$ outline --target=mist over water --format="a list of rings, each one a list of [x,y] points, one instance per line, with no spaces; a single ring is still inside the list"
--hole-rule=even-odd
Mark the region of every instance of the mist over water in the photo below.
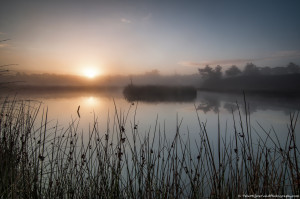
[[[58,121],[60,128],[65,128],[73,121],[78,121],[83,133],[87,133],[92,126],[95,120],[104,134],[107,130],[107,126],[115,119],[114,115],[116,111],[120,114],[126,115],[126,128],[130,131],[134,121],[138,125],[140,134],[144,135],[149,132],[154,132],[155,128],[159,128],[165,131],[170,140],[174,138],[177,125],[179,126],[183,136],[188,135],[198,141],[200,132],[197,114],[202,122],[206,123],[208,133],[212,141],[216,143],[218,128],[218,113],[221,130],[221,136],[233,136],[234,131],[233,126],[233,113],[238,117],[237,104],[240,108],[242,119],[245,115],[244,106],[244,98],[243,94],[231,94],[212,92],[206,92],[198,91],[195,99],[187,101],[176,101],[176,99],[168,101],[149,100],[143,101],[127,101],[124,96],[122,89],[107,90],[98,91],[72,92],[61,91],[47,92],[20,91],[17,95],[18,99],[33,100],[33,103],[41,102],[44,110],[48,107],[48,118],[54,124]],[[251,119],[251,125],[254,129],[261,130],[260,125],[267,131],[273,128],[280,135],[287,135],[287,125],[289,121],[289,114],[294,112],[300,109],[299,98],[276,97],[251,95],[246,93],[246,100]],[[76,111],[80,105],[80,118]]]

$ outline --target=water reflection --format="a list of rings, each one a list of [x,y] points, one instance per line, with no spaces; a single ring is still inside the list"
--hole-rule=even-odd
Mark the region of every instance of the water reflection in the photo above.
[[[163,102],[164,103],[174,104],[174,106],[178,106],[178,102],[184,102],[192,105],[196,103],[196,109],[205,113],[217,113],[221,111],[226,111],[230,113],[237,110],[237,104],[239,104],[241,111],[244,111],[244,97],[242,92],[238,94],[228,93],[206,92],[199,91],[195,94],[192,90],[183,94],[179,94],[187,89],[181,89],[181,91],[175,90],[174,92],[168,88],[169,92],[165,92],[166,89],[160,87],[159,91],[152,88],[148,88],[146,93],[144,89],[142,93],[138,89],[134,95],[131,93],[126,93],[125,98],[129,101],[140,101],[155,104]],[[68,99],[75,98],[82,99],[80,103],[83,105],[91,107],[97,107],[101,104],[107,106],[103,104],[103,99],[107,99],[111,101],[113,99],[124,99],[124,93],[122,88],[105,88],[89,89],[85,90],[84,88],[41,88],[35,87],[34,89],[30,88],[21,88],[7,91],[2,93],[2,97],[9,96],[16,96],[22,99],[31,99],[43,101],[51,99],[53,100],[58,99]],[[300,98],[295,96],[279,96],[250,94],[246,93],[247,106],[249,106],[249,113],[253,114],[254,112],[270,110],[277,111],[281,111],[285,114],[289,114],[291,111],[300,110]],[[165,94],[157,94],[158,91]],[[147,91],[152,89],[152,93]],[[76,106],[80,105],[79,102]]]
[[[211,111],[216,113],[219,112],[219,109],[221,105],[221,100],[213,96],[209,95],[205,95],[202,97],[198,97],[201,99],[197,99],[201,102],[197,102],[200,104],[197,106],[197,110],[201,110],[205,113],[209,112]]]
[[[141,136],[145,133],[152,131],[155,127],[163,129],[168,137],[173,140],[177,128],[175,124],[182,119],[181,130],[183,134],[189,132],[189,136],[194,137],[196,141],[199,137],[199,126],[197,117],[195,111],[194,104],[199,114],[201,122],[207,121],[207,129],[212,140],[217,140],[217,130],[218,115],[215,113],[219,113],[221,129],[226,127],[228,132],[233,132],[232,111],[236,111],[238,103],[242,114],[244,113],[244,98],[242,94],[233,94],[206,92],[197,92],[197,96],[194,101],[181,103],[183,101],[160,101],[150,102],[140,101],[134,104],[124,99],[122,89],[112,91],[83,91],[77,92],[73,91],[69,92],[65,91],[49,92],[27,92],[23,90],[17,96],[18,98],[38,100],[43,102],[43,104],[49,108],[48,116],[54,121],[58,121],[60,125],[66,127],[74,120],[79,121],[81,127],[87,131],[92,123],[96,120],[104,136],[107,126],[114,124],[114,114],[117,112],[127,116],[122,119],[127,121],[126,129],[132,129],[132,124],[138,124],[138,129]],[[251,117],[251,121],[257,121],[269,130],[270,126],[280,133],[285,133],[289,117],[289,113],[300,109],[299,99],[295,98],[277,97],[263,97],[255,95],[248,95],[246,92],[246,99],[249,104]],[[79,119],[77,111],[80,105],[80,117]],[[116,128],[110,126],[110,130]],[[13,96],[14,92],[9,94]],[[137,105],[137,109],[133,108]]]
[[[245,100],[250,113],[251,114],[258,111],[264,111],[268,110],[279,111],[283,111],[283,113],[288,114],[293,111],[300,110],[300,105],[299,101],[300,101],[299,97],[274,96],[267,96],[259,95],[261,96],[250,94],[245,94],[245,99],[242,93],[240,95],[236,94],[232,94],[209,92],[198,92],[197,103],[197,110],[203,111],[204,113],[211,112],[217,113],[222,109],[228,112],[236,111],[239,105],[241,111],[245,112],[244,111]]]
[[[91,96],[89,97],[88,97],[84,99],[84,103],[89,106],[95,106],[99,104],[100,103],[99,100],[98,101],[95,97]]]
[[[125,87],[123,93],[126,100],[130,102],[135,101],[150,102],[192,102],[196,99],[197,95],[197,91],[194,87],[188,86],[160,86],[152,85],[140,86],[130,85]]]

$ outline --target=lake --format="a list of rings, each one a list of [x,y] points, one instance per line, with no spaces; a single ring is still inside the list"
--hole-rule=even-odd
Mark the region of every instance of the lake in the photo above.
[[[219,128],[222,137],[232,137],[234,132],[233,117],[233,113],[236,121],[236,126],[239,126],[239,112],[236,105],[239,104],[242,121],[245,122],[244,99],[243,94],[236,94],[205,92],[198,91],[197,96],[194,100],[187,102],[166,101],[162,102],[157,101],[153,102],[149,101],[129,102],[125,100],[121,89],[112,89],[114,90],[80,92],[54,91],[49,92],[19,91],[16,95],[18,99],[33,100],[33,104],[42,103],[41,110],[48,108],[48,119],[52,125],[58,124],[60,128],[66,129],[72,120],[78,122],[80,131],[87,134],[89,127],[91,129],[95,120],[103,136],[107,131],[109,125],[111,130],[116,111],[118,115],[123,117],[127,132],[132,130],[134,125],[138,125],[138,132],[142,135],[153,132],[158,129],[162,130],[170,140],[174,138],[178,125],[182,136],[189,136],[197,141],[200,132],[198,115],[201,123],[205,123],[208,134],[213,143],[216,143]],[[250,120],[254,138],[258,135],[265,136],[263,132],[262,128],[267,132],[274,129],[279,137],[286,137],[288,131],[287,127],[290,120],[290,114],[295,112],[300,109],[299,99],[295,98],[268,96],[246,95],[247,106],[249,106]],[[297,137],[297,143],[299,143],[299,138]],[[79,115],[77,112],[79,106]],[[14,96],[11,92],[10,96]]]
[[[50,89],[52,90],[35,90],[19,91],[16,97],[16,102],[25,102],[25,106],[30,106],[29,111],[41,107],[34,126],[31,129],[31,122],[33,114],[29,115],[25,107],[9,105],[5,107],[5,114],[1,113],[3,136],[5,142],[7,133],[18,136],[21,129],[22,140],[29,124],[31,131],[28,137],[29,155],[37,165],[35,167],[40,168],[41,178],[46,189],[50,188],[51,175],[57,180],[69,179],[69,183],[81,183],[90,187],[88,183],[102,182],[106,179],[104,185],[116,180],[122,190],[127,185],[132,188],[132,194],[138,194],[141,187],[148,186],[149,182],[163,186],[171,187],[175,185],[182,190],[182,194],[186,196],[196,192],[203,196],[210,196],[213,190],[217,190],[217,184],[231,190],[230,186],[234,186],[233,195],[247,193],[248,185],[252,187],[261,186],[260,182],[269,182],[265,185],[274,187],[279,186],[283,187],[285,193],[295,193],[294,186],[287,186],[298,172],[298,167],[293,166],[298,163],[299,127],[295,128],[295,143],[291,133],[290,122],[299,109],[299,99],[285,96],[278,97],[270,96],[219,93],[198,91],[194,99],[179,102],[169,97],[160,102],[156,96],[154,101],[149,100],[136,102],[128,101],[124,98],[122,89],[103,89],[83,92]],[[12,121],[4,118],[21,118],[14,126]],[[9,95],[13,98],[15,92],[2,94],[5,96]],[[11,114],[10,110],[16,110],[15,114]],[[275,189],[273,193],[277,193],[279,189]],[[281,179],[282,174],[287,177]]]

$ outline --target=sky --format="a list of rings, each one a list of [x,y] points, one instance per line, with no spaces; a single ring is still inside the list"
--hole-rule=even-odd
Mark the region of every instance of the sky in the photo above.
[[[214,66],[219,65],[226,67],[232,65],[243,66],[250,61],[259,66],[286,66],[290,61],[300,65],[300,0],[254,0],[250,1],[232,0],[211,0],[183,1],[153,0],[149,1],[119,0],[104,1],[98,0],[90,0],[48,1],[38,0],[17,1],[11,0],[1,2],[0,11],[0,40],[11,39],[0,43],[0,65],[7,64],[19,64],[12,69],[28,72],[39,73],[50,73],[83,75],[88,70],[98,74],[140,74],[154,70],[158,70],[162,74],[193,74],[206,65]]]

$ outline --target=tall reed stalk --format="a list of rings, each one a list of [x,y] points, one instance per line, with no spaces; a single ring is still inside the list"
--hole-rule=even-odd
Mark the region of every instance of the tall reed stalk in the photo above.
[[[177,117],[176,131],[172,140],[167,138],[165,124],[156,120],[154,128],[143,134],[136,119],[137,103],[131,106],[127,112],[118,109],[116,103],[113,116],[107,115],[107,128],[99,128],[97,116],[88,130],[81,130],[79,126],[80,121],[76,119],[71,121],[68,127],[64,129],[48,120],[48,110],[42,107],[40,103],[7,98],[2,100],[0,112],[0,198],[235,198],[239,195],[248,194],[266,195],[271,194],[283,195],[287,194],[300,195],[299,152],[296,141],[296,128],[299,112],[291,113],[285,138],[279,138],[274,129],[266,130],[260,125],[260,130],[253,128],[249,112],[249,106],[245,99],[244,106],[245,116],[241,112],[240,104],[236,104],[237,112],[232,111],[233,125],[233,132],[228,132],[227,128],[222,128],[218,114],[217,147],[214,147],[209,135],[206,123],[195,110],[199,125],[197,140],[192,139],[189,129],[183,130],[181,125],[183,121]],[[129,111],[134,111],[134,117],[130,120]],[[254,140],[253,134],[257,135],[258,139]],[[186,139],[182,134],[187,133]]]

